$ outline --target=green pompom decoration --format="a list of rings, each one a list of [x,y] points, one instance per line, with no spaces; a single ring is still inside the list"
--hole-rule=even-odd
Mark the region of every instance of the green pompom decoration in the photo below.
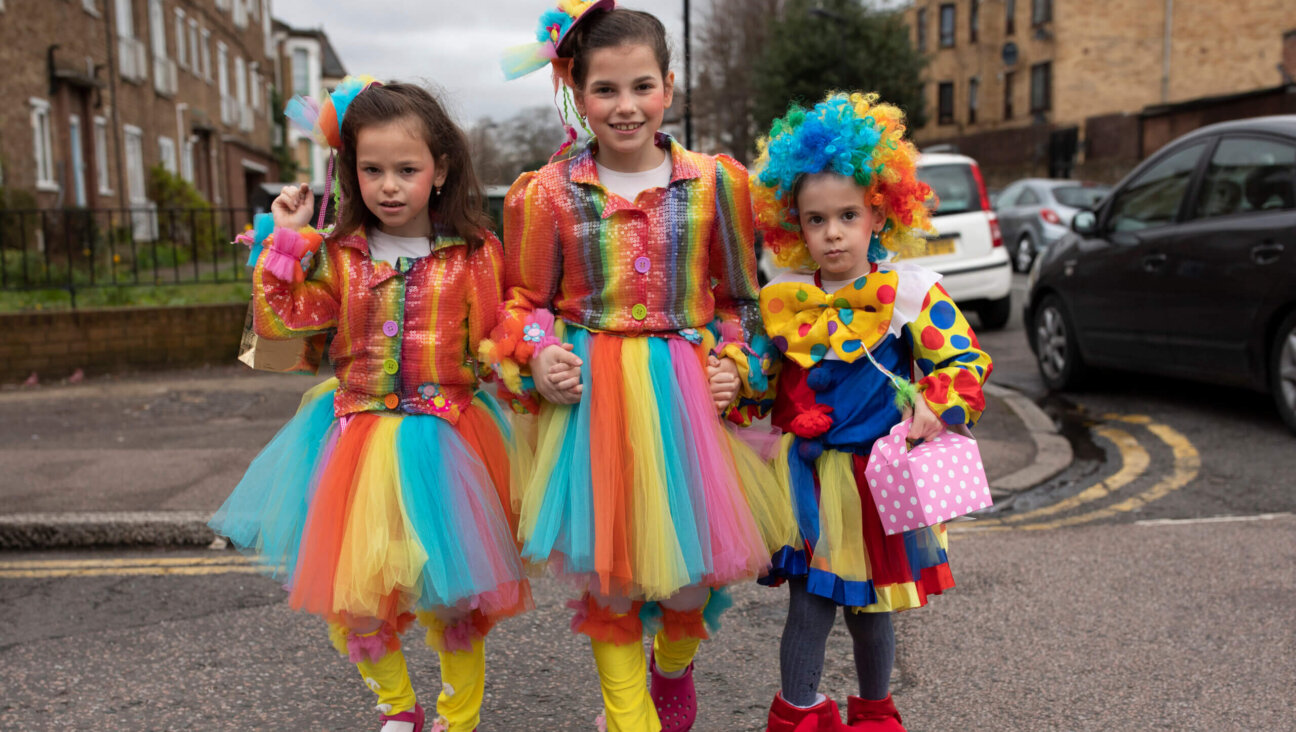
[[[895,395],[894,402],[898,409],[902,412],[913,408],[918,398],[918,391],[915,385],[909,380],[900,378],[895,378],[892,383],[895,390]]]

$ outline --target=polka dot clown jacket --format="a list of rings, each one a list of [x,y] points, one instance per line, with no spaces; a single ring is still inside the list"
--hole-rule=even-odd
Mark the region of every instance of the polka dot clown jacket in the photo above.
[[[398,259],[396,265],[372,259],[364,232],[322,240],[312,228],[296,232],[280,228],[266,240],[253,275],[254,331],[261,336],[280,340],[336,330],[328,355],[340,382],[335,397],[335,415],[377,410],[436,415],[454,423],[476,393],[480,374],[474,355],[475,346],[495,324],[500,300],[502,249],[498,239],[487,232],[484,244],[471,252],[464,239],[438,231],[428,256]],[[292,267],[275,266],[287,257]]]
[[[746,402],[742,408],[749,419],[768,411],[775,426],[804,439],[819,441],[823,447],[852,452],[865,451],[901,419],[888,371],[900,377],[911,377],[928,405],[947,425],[975,424],[985,406],[982,385],[993,369],[989,355],[982,350],[966,319],[938,282],[940,276],[919,266],[904,262],[874,265],[874,271],[827,293],[816,275],[795,273],[779,276],[761,291],[760,308],[772,345],[781,355],[778,372],[763,400]]]

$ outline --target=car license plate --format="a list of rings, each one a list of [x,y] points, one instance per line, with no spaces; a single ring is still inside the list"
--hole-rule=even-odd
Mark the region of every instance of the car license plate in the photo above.
[[[925,243],[925,247],[919,252],[914,253],[911,258],[915,258],[944,255],[954,253],[958,236],[949,236],[947,237],[934,238],[928,239]]]

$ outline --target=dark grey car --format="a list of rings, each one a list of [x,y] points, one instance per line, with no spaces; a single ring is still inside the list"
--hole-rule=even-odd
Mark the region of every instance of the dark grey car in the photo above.
[[[1082,211],[1073,218],[1072,231],[1044,253],[1032,270],[1024,314],[1028,338],[1047,386],[1058,390],[1075,385],[1089,366],[1108,366],[1267,390],[1287,424],[1296,431],[1296,114],[1215,124],[1184,135],[1161,149],[1127,176],[1094,211]]]
[[[1072,218],[1078,210],[1095,208],[1111,189],[1109,186],[1062,179],[1029,178],[1016,181],[1007,186],[997,197],[995,205],[1005,243],[1008,247],[1015,269],[1021,272],[1028,271],[1037,255],[1068,232]]]

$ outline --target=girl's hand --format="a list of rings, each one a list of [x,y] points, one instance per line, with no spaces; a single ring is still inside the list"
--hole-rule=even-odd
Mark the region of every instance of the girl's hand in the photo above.
[[[707,365],[708,379],[712,397],[718,412],[723,412],[737,396],[740,386],[740,381],[737,368],[733,361],[728,357],[720,358],[709,356]]]
[[[929,406],[924,398],[919,393],[914,410],[905,410],[906,419],[912,414],[913,420],[908,436],[908,440],[928,440],[937,436],[945,429],[945,425]]]
[[[275,226],[279,228],[286,228],[295,230],[309,225],[313,214],[314,202],[314,196],[308,183],[303,183],[298,186],[285,186],[279,196],[274,199],[271,206],[271,211]]]
[[[572,352],[572,344],[549,345],[531,358],[531,366],[532,376],[537,389],[543,398],[552,403],[561,404],[574,404],[580,401],[583,387],[580,383],[582,360]]]

